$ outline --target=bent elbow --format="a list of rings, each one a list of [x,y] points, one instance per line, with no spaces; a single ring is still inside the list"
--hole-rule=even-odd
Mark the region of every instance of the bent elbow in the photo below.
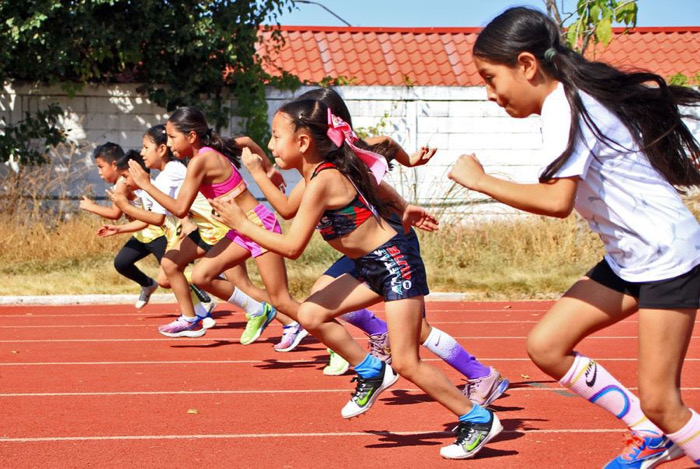
[[[564,204],[555,204],[551,209],[549,215],[557,218],[564,219],[568,217],[572,212],[574,208],[573,203],[568,203]]]
[[[184,218],[189,214],[189,210],[185,210],[178,208],[175,210],[171,211],[171,212],[175,217],[180,218]]]
[[[303,248],[290,247],[284,251],[283,256],[292,260],[296,260],[301,256],[303,252]]]

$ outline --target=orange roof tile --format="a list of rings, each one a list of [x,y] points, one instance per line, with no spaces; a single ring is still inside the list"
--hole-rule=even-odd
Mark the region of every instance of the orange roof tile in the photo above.
[[[405,85],[409,83],[418,86],[480,86],[482,82],[472,61],[471,50],[480,28],[384,28],[348,27],[281,26],[281,32],[286,42],[283,48],[271,57],[274,65],[297,76],[304,81],[320,81],[323,77],[344,78],[356,85]],[[620,28],[614,28],[615,37],[608,47],[596,46],[587,56],[623,68],[645,68],[666,78],[679,72],[693,78],[700,70],[700,27],[639,27],[623,35]],[[269,66],[266,70],[274,76],[280,72]],[[271,32],[261,32],[265,41],[269,39]]]

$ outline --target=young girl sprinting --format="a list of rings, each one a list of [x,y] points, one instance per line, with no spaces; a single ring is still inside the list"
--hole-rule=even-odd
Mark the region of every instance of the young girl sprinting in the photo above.
[[[420,343],[462,374],[468,380],[463,390],[466,396],[473,402],[486,407],[504,393],[510,383],[495,368],[484,365],[460,345],[452,336],[430,325],[424,314],[421,326]],[[303,192],[305,185],[303,181],[294,188],[289,198],[276,189],[275,184],[268,180],[261,164],[262,160],[255,155],[243,153],[242,160],[260,188],[278,213],[286,219],[294,217],[299,207],[299,195]],[[371,354],[391,364],[391,354],[386,323],[365,307],[342,315],[342,319],[368,334]],[[435,153],[435,149],[424,148],[409,156],[399,144],[387,137],[373,137],[363,140],[355,140],[356,144],[389,156],[388,161],[399,161],[403,166],[413,167],[427,163]],[[297,99],[310,99],[322,102],[352,128],[351,115],[342,97],[331,88],[315,88],[300,95]],[[346,256],[342,256],[316,281],[312,288],[311,293],[321,289],[343,274],[352,275],[355,270],[354,262]],[[417,235],[412,228],[406,233],[400,216],[392,212],[387,221],[396,232],[401,232],[420,254],[420,247]],[[340,375],[347,371],[349,364],[331,349],[330,364],[322,371],[328,375]],[[402,206],[408,204],[396,193],[392,199]],[[391,188],[382,182],[382,187],[386,190]]]
[[[698,163],[700,148],[681,118],[678,105],[698,105],[700,93],[689,88],[670,86],[653,73],[623,72],[605,64],[591,62],[561,44],[556,25],[541,12],[525,8],[513,8],[496,17],[479,35],[473,50],[476,66],[486,85],[488,96],[514,118],[541,114],[544,152],[551,162],[544,169],[537,184],[518,184],[487,175],[474,155],[463,155],[448,176],[456,182],[514,207],[538,214],[565,218],[575,208],[605,244],[605,258],[574,284],[528,335],[527,352],[538,367],[572,391],[612,413],[630,427],[632,435],[626,448],[605,467],[649,468],[685,454],[698,465],[700,461],[700,416],[683,404],[680,391],[681,371],[700,301],[700,225],[681,200],[674,186],[700,186]],[[639,399],[596,362],[574,351],[582,338],[631,316],[638,312],[639,331]]]
[[[255,199],[237,169],[241,148],[235,140],[222,138],[210,129],[202,111],[195,107],[185,107],[177,110],[171,115],[166,125],[168,147],[177,159],[190,159],[184,180],[177,195],[173,197],[164,193],[156,187],[138,165],[132,165],[132,174],[137,184],[154,198],[161,205],[178,217],[185,216],[191,209],[200,192],[209,197],[223,195],[236,200],[249,210],[249,215],[267,229],[280,231],[280,227],[273,213]],[[182,316],[172,324],[164,326],[172,332],[198,330],[198,321],[188,292],[185,288],[184,268],[191,260],[201,257],[192,274],[193,283],[220,298],[234,301],[238,289],[229,281],[218,277],[221,273],[237,267],[242,268],[246,259],[252,256],[257,264],[271,302],[265,302],[255,311],[246,311],[248,322],[240,340],[244,346],[255,341],[275,316],[284,326],[294,322],[284,314],[278,314],[273,305],[282,311],[294,314],[298,305],[289,295],[284,261],[279,255],[271,253],[245,238],[229,230],[223,238],[217,240],[213,246],[202,247],[201,240],[194,239],[184,240],[180,250],[185,246],[187,250],[164,264],[174,293],[182,310]],[[300,327],[299,341],[307,333]],[[289,346],[297,347],[299,340]]]
[[[281,168],[299,170],[306,184],[297,213],[286,236],[265,230],[249,220],[241,208],[219,200],[210,202],[224,222],[263,246],[290,258],[297,258],[303,251],[316,227],[330,245],[353,260],[356,268],[354,275],[343,275],[308,298],[299,308],[298,321],[316,337],[347,360],[355,369],[357,386],[352,398],[341,411],[342,417],[349,418],[367,411],[382,392],[398,379],[391,366],[459,417],[459,434],[455,443],[441,449],[442,457],[458,459],[471,457],[503,429],[499,420],[490,410],[471,403],[441,372],[422,361],[418,353],[418,340],[428,285],[422,260],[413,245],[388,225],[378,214],[388,214],[388,206],[376,195],[376,187],[365,164],[345,139],[341,121],[320,101],[306,99],[286,103],[274,116],[269,147]],[[392,366],[365,352],[335,318],[346,312],[357,310],[384,300],[393,359]]]

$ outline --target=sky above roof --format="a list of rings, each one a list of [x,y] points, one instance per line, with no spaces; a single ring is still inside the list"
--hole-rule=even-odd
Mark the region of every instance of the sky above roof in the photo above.
[[[544,0],[431,0],[315,0],[309,3],[303,3],[299,0],[292,12],[286,12],[278,18],[281,25],[344,26],[346,22],[353,26],[424,27],[474,27],[485,26],[491,19],[510,6],[526,5],[544,9]],[[700,0],[638,0],[638,26],[700,26]],[[564,6],[561,11],[565,12],[574,10],[576,0],[558,0],[557,3]]]

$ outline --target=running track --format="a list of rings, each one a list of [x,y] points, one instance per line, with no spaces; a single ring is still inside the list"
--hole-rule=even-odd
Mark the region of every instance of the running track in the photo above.
[[[410,467],[569,468],[600,467],[623,447],[622,424],[604,411],[574,396],[537,370],[525,355],[525,335],[551,303],[545,302],[432,302],[428,303],[430,323],[453,335],[483,362],[497,367],[512,383],[508,394],[493,404],[506,430],[470,461],[447,461],[440,458],[438,448],[452,441],[453,416],[403,378],[384,393],[368,413],[350,421],[342,419],[339,412],[354,387],[348,376],[326,378],[321,372],[326,360],[325,348],[314,339],[306,339],[297,351],[281,354],[271,349],[282,331],[275,322],[254,345],[242,346],[237,342],[244,325],[244,314],[221,304],[214,313],[219,325],[200,339],[167,339],[156,333],[156,326],[173,318],[174,306],[156,303],[137,313],[131,305],[29,306],[0,306],[0,466],[8,468],[154,468],[158,467],[199,468],[406,468]],[[579,350],[599,360],[627,386],[636,387],[636,317],[585,340]],[[684,367],[683,396],[688,405],[700,410],[700,344],[697,329]],[[421,355],[459,383],[459,375],[425,349]],[[663,466],[670,469],[690,466],[685,458]],[[352,333],[366,346],[366,339],[354,328]]]

